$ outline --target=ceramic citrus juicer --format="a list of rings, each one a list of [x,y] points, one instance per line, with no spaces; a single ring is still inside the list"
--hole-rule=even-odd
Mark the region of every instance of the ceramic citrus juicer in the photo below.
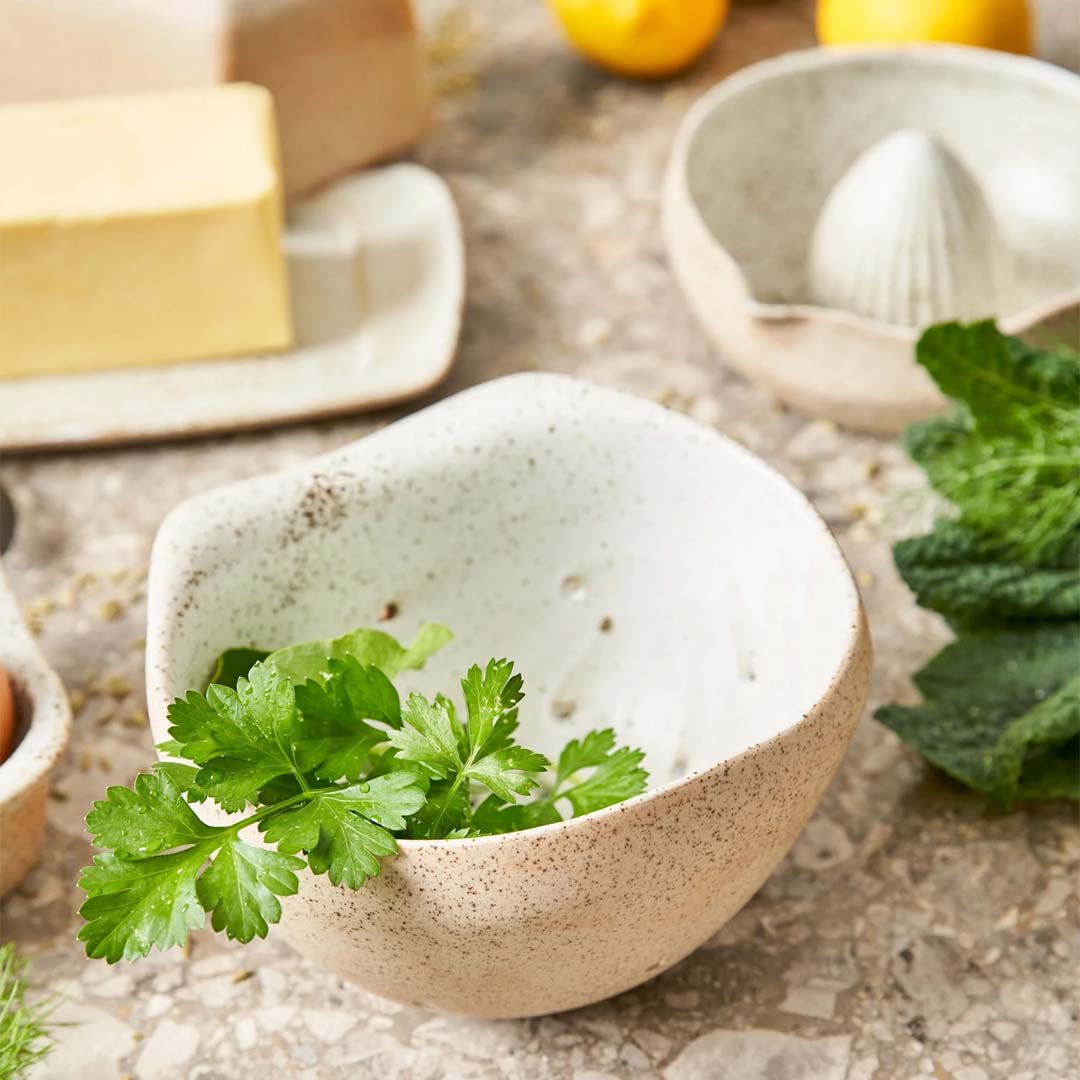
[[[1080,142],[1075,135],[1080,106],[1080,77],[1046,63],[998,52],[944,45],[811,50],[758,63],[722,81],[692,108],[681,128],[669,162],[664,197],[664,230],[672,268],[723,361],[798,410],[863,430],[890,433],[946,407],[944,399],[914,358],[914,344],[927,322],[995,316],[1004,332],[1022,333],[1080,304]]]

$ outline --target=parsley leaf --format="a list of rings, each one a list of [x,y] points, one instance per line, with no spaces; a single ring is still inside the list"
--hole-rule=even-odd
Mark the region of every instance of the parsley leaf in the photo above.
[[[220,849],[210,865],[197,881],[197,896],[203,908],[212,912],[212,926],[215,931],[225,930],[228,937],[248,944],[255,937],[266,937],[269,924],[278,922],[281,916],[281,907],[277,897],[296,894],[299,884],[295,871],[305,868],[305,861],[292,855],[259,848],[232,835]]]
[[[293,752],[294,727],[297,717],[295,690],[289,680],[262,661],[252,668],[248,678],[239,678],[236,690],[211,684],[205,696],[193,691],[175,702],[169,709],[170,734],[176,746],[175,753],[203,766],[194,779],[199,788],[230,813],[257,801],[258,792],[278,776],[301,773]]]
[[[1066,623],[1043,623],[1022,629],[972,631],[945,648],[913,678],[924,699],[920,706],[888,705],[878,710],[876,717],[943,771],[1007,808],[1019,797],[1080,797],[1080,767],[1077,741],[1080,736],[1080,677],[1077,673],[1080,639],[1076,628]]]
[[[310,679],[296,688],[296,700],[300,716],[295,726],[295,751],[300,767],[324,780],[359,779],[372,749],[386,741],[386,731],[363,722],[370,719],[392,727],[401,726],[401,707],[397,692],[388,678],[378,667],[364,667],[352,656],[343,659],[331,659],[328,664],[329,672],[324,679]]]
[[[145,955],[155,946],[162,950],[184,944],[189,930],[203,927],[205,914],[196,894],[196,876],[207,856],[201,847],[130,861],[109,852],[94,856],[93,865],[82,870],[78,886],[89,895],[79,911],[85,922],[77,936],[85,942],[87,955],[113,963],[121,958],[132,960]]]
[[[581,816],[625,800],[643,792],[647,786],[648,773],[639,766],[645,754],[640,750],[623,747],[615,748],[615,735],[612,729],[590,732],[581,742],[575,740],[568,743],[559,758],[553,800],[564,798],[570,802],[576,816]],[[587,767],[595,770],[584,780],[576,781],[576,774]]]
[[[488,795],[473,812],[470,835],[494,835],[525,830],[562,821],[562,816],[549,799],[540,799],[526,803],[508,802],[495,795]]]
[[[305,867],[353,890],[380,872],[380,860],[397,852],[397,837],[454,838],[532,827],[562,818],[554,803],[562,798],[581,814],[637,793],[645,784],[640,752],[615,748],[611,731],[595,733],[563,750],[553,792],[531,803],[516,802],[537,787],[548,760],[514,742],[523,682],[506,659],[470,668],[461,683],[466,709],[461,717],[448,697],[411,695],[404,710],[389,675],[420,664],[449,637],[442,627],[429,626],[407,650],[382,632],[361,630],[334,641],[304,645],[266,656],[253,650],[229,650],[215,672],[224,681],[174,701],[169,713],[171,739],[158,748],[173,758],[136,777],[132,788],[110,787],[87,815],[87,827],[101,852],[78,882],[88,896],[80,910],[85,922],[79,933],[89,956],[115,961],[182,944],[209,916],[212,927],[243,943],[264,935],[282,913],[280,898],[298,892],[297,872]],[[230,813],[249,808],[248,816],[217,826],[204,823],[190,806],[209,798]],[[242,831],[257,825],[263,845],[241,839]],[[474,809],[472,795],[483,787],[491,794]]]
[[[643,792],[647,787],[648,773],[640,767],[643,751],[615,746],[615,734],[611,728],[588,733],[583,739],[570,741],[559,756],[553,789],[542,798],[519,805],[507,794],[493,794],[483,801],[472,814],[472,835],[479,835],[518,831],[564,820],[556,804],[564,800],[570,804],[573,816],[581,816],[625,800]],[[583,770],[592,770],[588,777],[580,777]]]
[[[332,883],[358,889],[366,879],[379,873],[379,858],[397,852],[396,842],[389,830],[405,828],[405,816],[413,814],[424,805],[424,793],[409,772],[392,772],[366,783],[346,788],[320,792],[303,805],[271,816],[259,826],[266,840],[277,845],[285,853],[307,852],[309,866],[315,874],[328,873]]]
[[[537,752],[518,746],[509,746],[477,756],[471,763],[466,763],[465,774],[501,798],[509,800],[516,795],[525,795],[540,785],[536,775],[545,771],[550,766],[547,758]]]
[[[188,803],[200,803],[205,801],[207,797],[206,792],[197,784],[198,767],[175,761],[160,761],[153,766],[153,771],[157,774],[167,776],[173,783],[185,796]],[[167,752],[174,752],[169,742],[158,745],[158,749]]]
[[[435,781],[448,781],[447,787],[428,792],[428,802],[436,804],[426,824],[428,837],[437,838],[465,824],[461,810],[463,795],[467,804],[470,783],[477,782],[507,803],[539,786],[536,776],[549,766],[543,755],[509,743],[517,724],[517,706],[522,697],[520,676],[514,675],[512,662],[491,660],[484,671],[474,665],[461,682],[467,709],[467,724],[461,725],[445,698],[430,702],[419,694],[411,694],[403,714],[403,727],[390,733],[389,740],[399,760],[416,762]]]
[[[203,823],[191,809],[174,781],[168,768],[158,765],[152,773],[137,775],[133,789],[116,786],[108,787],[105,801],[96,801],[86,819],[87,828],[96,846],[114,849],[119,854],[141,857],[207,840],[215,834],[214,828]]]
[[[397,850],[390,830],[404,830],[406,819],[424,804],[424,793],[411,774],[399,771],[353,787],[303,790],[230,826],[211,826],[199,821],[166,771],[138,776],[133,790],[113,788],[87,817],[95,844],[117,849],[94,857],[94,865],[83,870],[79,883],[88,896],[79,912],[86,921],[79,934],[90,957],[103,957],[111,963],[184,943],[189,929],[202,927],[206,912],[212,912],[212,927],[244,943],[266,934],[268,925],[280,919],[279,897],[297,892],[296,872],[306,864],[296,853],[304,850],[314,873],[329,873],[332,882],[356,888],[379,871],[378,859]],[[256,822],[268,841],[279,843],[279,851],[266,850],[239,839],[239,831]]]
[[[429,657],[450,640],[452,635],[446,627],[436,624],[424,624],[411,645],[405,648],[388,634],[374,629],[360,628],[337,638],[304,643],[273,651],[266,662],[297,684],[329,674],[329,660],[351,657],[364,666],[375,666],[392,679],[405,670],[422,668]]]
[[[467,708],[469,745],[482,754],[494,736],[495,744],[489,747],[494,750],[507,746],[508,736],[517,726],[517,707],[524,695],[522,689],[523,681],[520,674],[514,674],[512,661],[491,659],[483,673],[477,664],[470,668],[461,684]]]
[[[448,837],[463,830],[467,836],[470,831],[470,821],[472,813],[468,785],[458,783],[456,776],[453,780],[433,781],[429,785],[425,804],[409,821],[407,834],[410,838],[423,839]]]
[[[398,760],[418,763],[433,779],[444,779],[452,773],[459,773],[464,767],[463,753],[459,747],[449,711],[444,702],[430,702],[418,693],[412,693],[409,698],[403,715],[404,725],[390,735],[390,743],[396,750]]]

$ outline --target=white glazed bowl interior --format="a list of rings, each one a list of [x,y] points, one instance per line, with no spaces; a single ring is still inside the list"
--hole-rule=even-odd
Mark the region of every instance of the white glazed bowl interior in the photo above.
[[[402,616],[382,628],[408,639],[422,621],[445,621],[456,637],[411,680],[427,691],[454,686],[471,662],[508,655],[526,678],[520,740],[544,752],[556,752],[568,738],[611,724],[624,742],[641,745],[656,784],[711,766],[785,730],[823,695],[849,647],[857,598],[848,570],[824,524],[800,494],[754,456],[705,428],[623,395],[552,376],[518,376],[464,394],[299,469],[217,492],[185,505],[163,529],[154,558],[148,677],[155,739],[165,738],[165,707],[173,698],[204,684],[218,652],[234,644],[273,647],[373,624],[385,603],[397,603]],[[556,705],[573,702],[572,714],[559,720]],[[703,703],[722,704],[719,720]]]
[[[1015,309],[994,313],[1007,319],[1080,287],[1080,138],[1075,137],[1080,109],[1080,77],[1035,60],[979,50],[943,46],[930,48],[815,51],[761,64],[719,87],[689,146],[685,165],[690,193],[713,236],[740,266],[755,300],[765,304],[809,304],[806,262],[817,215],[829,191],[862,152],[899,128],[919,128],[941,139],[979,180],[1014,258],[1019,288]]]
[[[217,652],[230,645],[278,646],[371,624],[388,601],[401,611],[385,628],[408,639],[424,619],[446,622],[457,636],[412,682],[424,690],[452,689],[470,662],[512,657],[526,678],[521,741],[548,754],[590,729],[613,724],[621,741],[642,746],[654,783],[649,793],[588,817],[511,836],[449,841],[404,841],[378,877],[354,894],[307,876],[280,929],[307,956],[388,996],[483,1016],[521,1016],[573,1007],[624,990],[670,965],[708,938],[754,891],[794,840],[837,765],[865,701],[869,656],[861,607],[848,568],[821,519],[794,487],[737,444],[655,404],[557,375],[510,376],[466,391],[313,463],[197,497],[172,512],[159,533],[151,563],[147,681],[153,735],[165,738],[170,700],[205,681]]]

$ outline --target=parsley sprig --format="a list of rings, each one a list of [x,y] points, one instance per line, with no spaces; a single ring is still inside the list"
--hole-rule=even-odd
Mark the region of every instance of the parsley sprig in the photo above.
[[[461,716],[448,697],[411,694],[403,707],[392,679],[405,669],[418,668],[451,636],[443,627],[428,624],[407,648],[380,631],[361,629],[334,640],[307,643],[273,652],[235,648],[221,655],[206,693],[191,691],[169,708],[170,741],[161,746],[174,760],[159,762],[128,787],[111,787],[87,816],[87,828],[100,852],[82,873],[79,884],[87,894],[80,933],[88,955],[113,962],[180,945],[209,918],[213,928],[242,943],[264,936],[281,915],[280,898],[297,893],[301,871],[327,875],[332,884],[359,889],[397,849],[397,838],[459,838],[514,831],[562,820],[561,804],[580,816],[641,793],[648,782],[639,751],[615,747],[613,731],[593,732],[563,749],[551,789],[530,803],[517,800],[535,792],[550,764],[543,755],[515,744],[523,680],[507,659],[471,667],[460,684],[466,708]],[[238,818],[222,825],[208,824],[191,807],[209,801]]]

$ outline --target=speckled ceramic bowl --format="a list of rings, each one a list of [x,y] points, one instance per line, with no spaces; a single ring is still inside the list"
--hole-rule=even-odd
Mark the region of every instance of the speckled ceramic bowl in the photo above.
[[[549,753],[590,728],[614,725],[623,741],[642,746],[655,784],[647,794],[582,819],[506,836],[450,841],[404,841],[379,878],[354,893],[308,875],[278,928],[307,958],[391,998],[488,1018],[544,1014],[602,999],[648,979],[699,946],[745,903],[791,846],[835,771],[862,710],[869,685],[870,647],[857,590],[835,542],[807,501],[781,477],[735,443],[655,404],[561,376],[528,374],[485,383],[302,467],[200,496],[172,512],[157,537],[150,574],[147,680],[153,734],[165,738],[167,703],[205,680],[217,651],[232,644],[281,645],[371,623],[391,600],[401,613],[385,627],[408,639],[422,620],[443,620],[457,636],[414,680],[428,692],[453,685],[471,661],[495,655],[515,658],[526,679],[521,742]]]
[[[11,679],[16,711],[16,744],[10,757],[0,765],[0,896],[6,895],[23,879],[40,854],[45,828],[49,771],[67,744],[72,717],[68,697],[59,678],[46,663],[24,623],[3,574],[0,569],[0,663]]]
[[[890,433],[944,408],[945,401],[913,355],[919,329],[814,304],[807,269],[812,233],[829,191],[863,152],[899,129],[915,128],[943,142],[978,180],[1010,254],[1009,270],[1017,285],[1006,310],[995,312],[1004,331],[1021,334],[1080,300],[1080,139],[1075,138],[1080,105],[1080,77],[1049,64],[1004,53],[944,45],[809,50],[755,64],[722,81],[693,106],[682,125],[670,158],[664,196],[664,230],[671,263],[695,313],[727,363],[797,409],[862,430]]]

